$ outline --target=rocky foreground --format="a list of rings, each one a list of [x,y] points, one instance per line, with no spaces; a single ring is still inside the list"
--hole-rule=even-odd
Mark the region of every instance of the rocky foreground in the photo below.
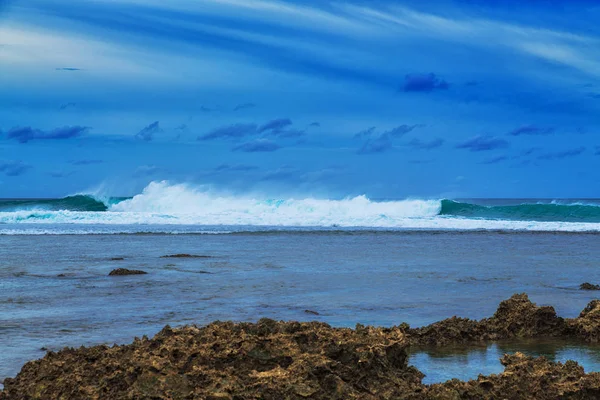
[[[301,399],[600,399],[600,373],[586,374],[576,362],[552,363],[543,358],[532,358],[518,354],[503,356],[504,373],[466,382],[454,380],[434,385],[422,385],[423,373],[407,364],[409,345],[443,345],[515,338],[553,337],[576,338],[597,343],[600,332],[600,301],[592,301],[575,320],[559,318],[552,307],[539,307],[529,301],[522,293],[502,302],[493,317],[478,321],[454,317],[422,328],[414,329],[405,324],[390,328],[365,327],[358,324],[355,329],[333,328],[323,323],[278,322],[264,319],[255,324],[247,323],[215,322],[205,327],[165,328],[152,339],[137,339],[130,345],[108,347],[102,346],[49,352],[43,359],[27,363],[16,378],[4,380],[5,389],[0,394],[0,400],[29,399]]]

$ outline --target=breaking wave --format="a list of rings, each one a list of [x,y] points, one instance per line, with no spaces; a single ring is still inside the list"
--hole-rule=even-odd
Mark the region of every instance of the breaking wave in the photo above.
[[[100,198],[96,196],[81,194],[58,199],[32,200],[0,200],[0,224],[18,225],[27,224],[39,224],[115,226],[145,225],[234,227],[239,226],[270,227],[319,227],[405,229],[562,231],[600,231],[600,206],[595,204],[573,203],[564,204],[556,202],[542,203],[526,203],[507,205],[483,205],[446,199],[436,200],[422,200],[412,199],[389,201],[374,201],[362,196],[337,200],[331,199],[301,198],[274,199],[227,195],[220,195],[184,184],[173,184],[164,181],[150,183],[140,194],[129,198]]]

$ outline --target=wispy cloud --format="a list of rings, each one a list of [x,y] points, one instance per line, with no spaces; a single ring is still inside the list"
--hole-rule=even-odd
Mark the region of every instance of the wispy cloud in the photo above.
[[[393,148],[393,143],[390,137],[384,134],[374,139],[368,139],[356,153],[364,155],[367,154],[371,154],[382,153],[387,151]]]
[[[68,67],[59,67],[61,68],[56,68],[57,71],[78,71],[82,70],[80,68]]]
[[[359,132],[354,135],[354,138],[359,139],[366,137],[369,137],[375,132],[376,128],[377,127],[373,126],[365,130]]]
[[[291,119],[287,118],[278,118],[280,119],[275,119],[268,122],[261,126],[258,130],[259,134],[260,133],[264,132],[268,130],[278,131],[292,125],[292,123]]]
[[[444,80],[440,78],[433,73],[426,74],[409,74],[405,76],[405,81],[402,89],[406,92],[431,92],[435,90],[445,90],[449,88],[449,84]]]
[[[539,127],[532,125],[524,125],[509,132],[508,135],[514,136],[531,135],[548,135],[554,133],[554,128],[545,128]]]
[[[456,148],[461,149],[467,149],[473,152],[488,151],[497,149],[501,148],[505,148],[509,147],[509,143],[503,139],[488,135],[479,135],[465,141],[456,145]]]
[[[233,111],[238,111],[246,109],[255,108],[256,106],[256,104],[252,103],[242,103],[244,104],[239,104],[234,107]]]
[[[280,149],[282,147],[275,142],[265,139],[257,139],[250,142],[244,143],[239,145],[232,148],[232,151],[237,151],[253,153],[254,152],[272,152]]]
[[[198,136],[198,140],[206,141],[206,140],[240,138],[256,134],[258,128],[256,124],[235,124],[217,128],[202,136]]]
[[[7,176],[13,177],[22,175],[32,168],[30,165],[21,161],[14,161],[10,160],[8,161],[4,161],[0,160],[0,172],[4,173]]]
[[[135,171],[133,172],[132,176],[137,178],[142,177],[146,177],[155,175],[159,173],[162,173],[166,172],[164,169],[155,165],[144,165],[137,167]]]
[[[66,110],[68,108],[72,108],[76,106],[76,103],[72,102],[68,102],[68,103],[61,104],[59,108],[61,110]]]
[[[509,157],[505,155],[501,156],[499,156],[487,159],[479,163],[482,164],[490,165],[492,164],[496,164],[500,163],[509,159]]]
[[[103,160],[97,159],[83,159],[79,160],[73,160],[69,162],[72,165],[82,166],[87,165],[100,164],[104,162]]]
[[[541,155],[536,158],[539,160],[556,160],[574,157],[578,156],[585,152],[586,148],[582,146],[579,147],[562,151],[546,153]]]
[[[416,138],[411,140],[408,144],[410,146],[416,149],[426,150],[430,150],[441,147],[444,143],[444,139],[439,138],[433,139],[430,141],[422,141]]]
[[[75,138],[81,136],[89,131],[90,127],[78,126],[66,126],[47,131],[31,128],[33,127],[16,127],[9,130],[6,135],[8,139],[14,139],[21,143],[26,143],[33,140],[57,140]]]
[[[146,141],[151,141],[154,139],[154,135],[164,132],[160,126],[159,121],[155,121],[138,132],[135,136],[135,138]]]
[[[242,172],[256,170],[258,169],[258,167],[254,165],[238,164],[233,165],[227,164],[221,164],[213,169],[213,171],[218,172]]]

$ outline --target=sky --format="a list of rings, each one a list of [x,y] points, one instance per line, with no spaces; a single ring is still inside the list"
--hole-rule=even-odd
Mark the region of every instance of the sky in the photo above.
[[[60,197],[76,193],[99,192],[116,196],[136,195],[151,181],[186,183],[222,192],[279,196],[339,198],[364,194],[371,198],[600,198],[600,24],[600,3],[589,1],[448,0],[414,1],[137,0],[0,0],[0,197]]]

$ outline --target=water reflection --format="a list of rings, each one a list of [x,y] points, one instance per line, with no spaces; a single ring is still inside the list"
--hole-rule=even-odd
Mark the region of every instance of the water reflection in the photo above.
[[[422,381],[427,384],[443,382],[453,378],[464,380],[476,379],[479,374],[487,375],[501,373],[504,369],[500,362],[500,358],[505,354],[519,352],[533,356],[543,356],[552,361],[559,362],[564,362],[568,360],[575,360],[588,372],[600,372],[600,345],[591,345],[583,342],[552,339],[542,340],[523,340],[492,343],[486,345],[464,346],[447,346],[443,348],[412,348],[409,363],[417,368],[427,376]]]

